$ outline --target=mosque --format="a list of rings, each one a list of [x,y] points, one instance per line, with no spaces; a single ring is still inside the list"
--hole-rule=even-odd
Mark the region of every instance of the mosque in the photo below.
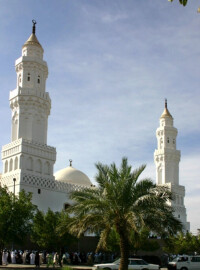
[[[47,145],[47,138],[48,118],[51,108],[51,100],[48,92],[46,92],[46,80],[48,76],[48,68],[47,64],[43,59],[43,55],[44,51],[36,36],[36,23],[33,19],[32,33],[22,47],[22,56],[16,60],[15,65],[17,76],[17,87],[10,92],[9,100],[12,113],[11,134],[11,142],[2,147],[2,153],[3,171],[0,177],[0,182],[1,186],[7,186],[10,191],[16,194],[24,189],[27,192],[32,192],[32,202],[37,205],[40,210],[45,211],[49,208],[56,212],[66,208],[70,204],[69,193],[74,190],[79,190],[85,187],[92,187],[92,183],[86,174],[72,167],[72,163],[67,167],[55,173],[53,168],[56,160],[56,148]],[[174,193],[176,199],[171,203],[175,210],[175,216],[181,220],[186,230],[190,231],[190,224],[187,220],[186,209],[184,205],[185,190],[184,186],[179,185],[179,171],[180,151],[176,149],[176,142],[177,130],[173,125],[173,119],[167,107],[166,101],[164,111],[160,118],[160,126],[156,132],[157,140],[158,144],[154,154],[154,159],[156,166],[156,180],[158,185],[167,185]]]

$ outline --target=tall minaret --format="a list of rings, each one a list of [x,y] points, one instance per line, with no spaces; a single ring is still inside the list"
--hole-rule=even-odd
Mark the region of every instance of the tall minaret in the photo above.
[[[47,132],[48,116],[50,113],[51,105],[51,101],[49,95],[45,91],[46,81],[48,74],[48,68],[46,63],[43,59],[43,49],[36,37],[35,32],[35,26],[36,22],[33,20],[32,34],[22,47],[22,56],[16,60],[15,67],[17,75],[17,86],[16,90],[12,91],[10,95],[10,106],[12,110],[12,141],[22,138],[38,142],[45,144],[47,143]]]
[[[47,145],[47,137],[48,117],[50,113],[51,105],[51,100],[48,93],[45,90],[48,73],[48,68],[46,63],[43,59],[43,49],[36,36],[36,21],[33,21],[32,33],[28,39],[22,47],[22,56],[16,60],[15,65],[17,76],[17,84],[16,89],[10,92],[10,107],[12,111],[12,120],[11,143],[3,146],[2,150],[3,172],[1,181],[1,185],[5,185],[8,186],[9,190],[18,192],[23,189],[33,192],[33,194],[40,194],[42,187],[48,188],[54,180],[53,172],[53,168],[56,158],[56,149]]]
[[[178,131],[173,125],[173,118],[169,111],[167,107],[167,100],[165,100],[165,107],[163,112],[160,118],[160,127],[156,130],[157,144],[157,149],[154,153],[154,159],[156,166],[156,181],[158,185],[167,185],[174,194],[175,199],[171,204],[175,211],[174,215],[181,220],[184,226],[184,231],[189,231],[191,225],[187,221],[186,209],[184,205],[185,190],[184,186],[179,185],[179,173],[180,151],[176,149],[176,139]]]

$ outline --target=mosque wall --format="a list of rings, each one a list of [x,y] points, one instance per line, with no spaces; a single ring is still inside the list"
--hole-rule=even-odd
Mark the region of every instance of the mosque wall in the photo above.
[[[69,204],[70,202],[69,197],[69,193],[66,193],[64,190],[63,192],[50,189],[35,187],[28,185],[22,184],[20,187],[20,189],[24,189],[25,191],[33,193],[32,194],[32,203],[38,206],[41,211],[47,212],[49,207],[52,211],[60,211],[64,209],[65,209],[65,204]]]

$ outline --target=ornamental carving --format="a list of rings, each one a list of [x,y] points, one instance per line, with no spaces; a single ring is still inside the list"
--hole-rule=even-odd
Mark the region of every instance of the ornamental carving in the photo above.
[[[69,192],[76,190],[80,190],[84,188],[83,186],[76,185],[62,182],[54,180],[51,178],[46,178],[28,174],[23,174],[22,183],[28,184],[28,185],[37,187],[38,188],[42,188],[54,190],[54,191]]]

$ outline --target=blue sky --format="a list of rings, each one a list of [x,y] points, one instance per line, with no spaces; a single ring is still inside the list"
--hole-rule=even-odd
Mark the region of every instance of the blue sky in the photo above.
[[[0,93],[1,145],[9,143],[11,130],[11,113],[8,99],[10,90],[16,89],[16,75],[14,65],[16,59],[21,56],[21,47],[30,35],[32,26],[32,18],[37,21],[36,34],[45,51],[44,58],[48,62],[49,72],[46,90],[50,93],[52,104],[51,114],[49,118],[48,144],[57,148],[57,154],[56,171],[69,165],[69,159],[73,159],[73,166],[87,174],[93,182],[96,172],[95,163],[99,161],[106,164],[115,162],[119,165],[122,157],[127,156],[131,164],[136,167],[144,163],[148,165],[143,176],[149,176],[155,180],[155,167],[153,159],[153,154],[157,144],[155,134],[156,129],[159,125],[159,118],[164,108],[164,99],[168,98],[168,108],[174,118],[174,125],[178,130],[177,147],[181,152],[180,175],[180,184],[186,186],[186,194],[185,203],[192,232],[200,227],[200,174],[199,170],[200,158],[200,118],[199,107],[200,93],[199,89],[200,81],[200,14],[196,13],[200,1],[189,1],[187,7],[183,7],[175,0],[172,4],[166,0],[36,0],[22,1],[12,0],[6,1],[0,0],[0,57],[1,61],[0,72],[1,89]]]

